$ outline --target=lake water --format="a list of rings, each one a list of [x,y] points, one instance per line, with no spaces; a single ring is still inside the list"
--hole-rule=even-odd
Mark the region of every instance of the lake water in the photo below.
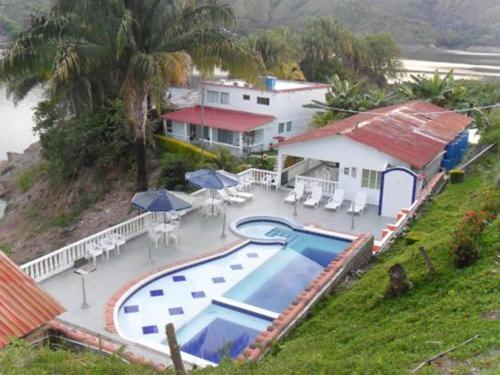
[[[404,48],[404,62],[406,70],[413,73],[432,74],[436,69],[445,72],[453,68],[457,77],[462,77],[492,80],[500,80],[500,53],[485,52],[452,51],[433,48]],[[35,90],[16,106],[5,97],[5,89],[0,86],[0,160],[5,159],[7,151],[21,152],[32,143],[36,141],[37,137],[32,131],[33,125],[33,109],[41,98],[41,90]]]
[[[6,98],[5,88],[0,86],[0,160],[7,159],[7,151],[17,152],[21,152],[31,144],[37,141],[37,137],[32,130],[34,125],[33,118],[33,109],[41,99],[42,93],[40,89],[34,90],[22,101],[16,105],[10,100]]]

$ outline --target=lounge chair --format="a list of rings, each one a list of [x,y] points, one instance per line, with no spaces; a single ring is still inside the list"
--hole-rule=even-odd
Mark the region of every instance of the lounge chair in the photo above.
[[[241,198],[246,200],[251,199],[252,199],[254,195],[251,193],[246,192],[244,191],[240,191],[235,187],[228,187],[227,190],[230,196]]]
[[[308,197],[304,203],[304,206],[311,207],[316,207],[320,204],[323,194],[322,187],[319,185],[313,185],[311,190],[311,194]]]
[[[285,203],[294,203],[301,200],[304,194],[305,188],[305,184],[301,182],[297,182],[295,186],[293,191],[284,199]]]
[[[363,213],[366,206],[367,194],[364,192],[358,192],[355,198],[355,202],[352,202],[351,206],[348,211],[349,213],[353,213],[361,215]]]
[[[344,199],[344,190],[340,189],[336,189],[333,196],[328,202],[325,206],[325,209],[330,210],[338,210],[342,206]]]
[[[239,205],[243,204],[246,200],[242,198],[238,197],[231,196],[223,189],[217,191],[219,195],[224,201],[229,203],[233,205]]]

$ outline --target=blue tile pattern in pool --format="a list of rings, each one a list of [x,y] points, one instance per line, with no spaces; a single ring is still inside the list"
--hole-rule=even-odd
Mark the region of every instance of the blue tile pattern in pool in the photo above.
[[[142,329],[143,335],[147,335],[154,334],[158,333],[158,327],[155,325],[151,325],[153,326],[146,326],[142,327]]]
[[[175,307],[173,308],[169,308],[169,313],[171,316],[174,315],[179,315],[184,314],[182,307]]]
[[[150,292],[150,296],[153,297],[157,297],[162,296],[164,295],[164,291],[161,289],[157,290],[151,290]]]
[[[132,306],[126,306],[124,307],[124,311],[126,314],[131,313],[135,313],[139,312],[139,306],[135,305],[130,305]]]
[[[201,298],[205,298],[206,296],[205,292],[201,291],[194,291],[196,292],[191,292],[192,297],[196,299]]]
[[[308,231],[274,221],[260,221],[244,222],[237,228],[250,238],[262,238],[268,242],[250,242],[208,260],[202,260],[197,263],[153,276],[128,294],[118,308],[116,325],[120,334],[132,341],[136,341],[161,351],[167,346],[164,335],[157,331],[171,321],[177,329],[178,342],[188,361],[204,364],[216,364],[225,356],[234,358],[266,328],[325,267],[350,245],[350,241]]]
[[[225,283],[226,281],[224,277],[215,277],[213,278],[212,279],[212,280],[214,284]]]

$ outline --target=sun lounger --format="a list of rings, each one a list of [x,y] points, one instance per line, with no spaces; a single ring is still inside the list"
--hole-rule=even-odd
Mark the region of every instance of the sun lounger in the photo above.
[[[243,204],[246,200],[242,198],[238,197],[230,196],[226,191],[222,189],[217,191],[219,195],[224,201],[229,203],[233,205],[239,205]]]
[[[325,209],[330,210],[338,210],[342,206],[344,199],[344,190],[340,189],[336,189],[333,196],[328,202],[325,206]]]
[[[230,196],[241,198],[246,200],[248,199],[252,199],[254,195],[251,193],[246,192],[244,191],[240,191],[235,187],[231,187],[227,189],[227,190]]]
[[[351,206],[348,211],[349,213],[353,213],[361,215],[364,211],[366,204],[367,196],[365,192],[358,192],[357,194],[354,202],[352,202]]]
[[[293,191],[284,199],[285,203],[294,203],[301,200],[304,194],[305,188],[305,184],[301,182],[297,182],[295,186]]]
[[[308,197],[304,203],[304,206],[311,207],[317,207],[320,203],[323,195],[322,188],[320,185],[313,185],[312,190],[311,188],[311,193]]]

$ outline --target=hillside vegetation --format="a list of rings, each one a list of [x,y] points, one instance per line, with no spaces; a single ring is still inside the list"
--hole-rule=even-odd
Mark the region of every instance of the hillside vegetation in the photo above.
[[[245,30],[252,30],[268,27],[283,26],[298,27],[304,23],[308,15],[333,15],[353,31],[365,34],[387,32],[403,44],[436,44],[449,47],[465,47],[473,45],[493,45],[500,46],[500,2],[492,0],[328,0],[228,0],[234,6],[241,22],[241,27]]]
[[[0,43],[6,40],[7,36],[12,35],[21,30],[30,13],[37,9],[46,9],[51,0],[0,0]]]

